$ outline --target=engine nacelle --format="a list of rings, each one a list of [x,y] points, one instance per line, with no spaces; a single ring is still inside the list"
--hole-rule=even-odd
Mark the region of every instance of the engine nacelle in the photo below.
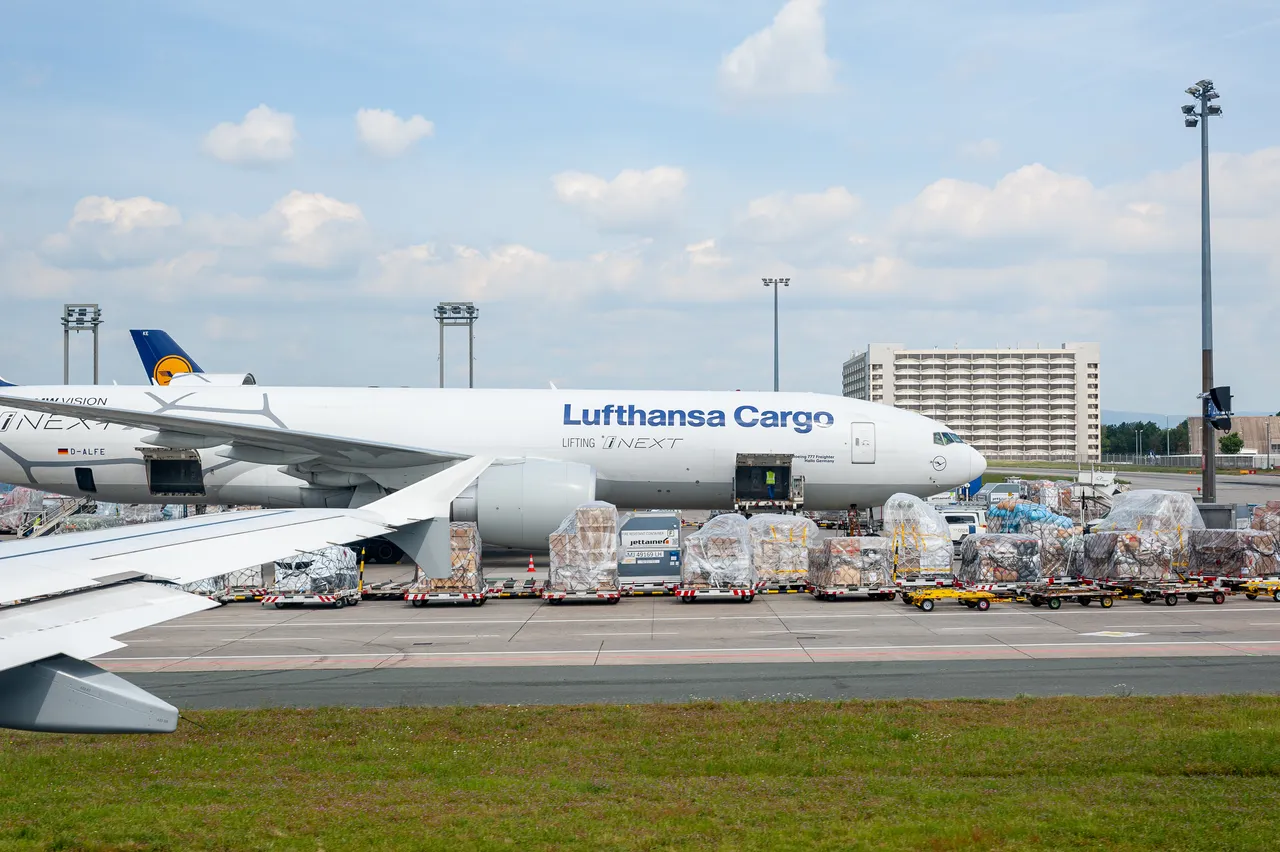
[[[594,468],[584,464],[528,459],[519,462],[494,464],[453,502],[452,520],[477,522],[482,540],[487,544],[525,549],[546,550],[547,537],[577,506],[595,499],[596,475]]]

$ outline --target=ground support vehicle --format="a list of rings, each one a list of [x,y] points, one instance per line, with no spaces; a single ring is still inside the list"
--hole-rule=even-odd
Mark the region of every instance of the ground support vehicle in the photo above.
[[[487,598],[542,598],[543,584],[533,579],[527,579],[509,578],[500,580],[488,580]]]
[[[992,602],[1002,600],[1008,600],[1008,598],[989,591],[980,591],[951,586],[930,588],[902,592],[904,603],[915,606],[925,612],[932,612],[937,604],[945,600],[953,600],[970,608],[985,611],[989,609]]]
[[[619,603],[622,593],[620,589],[599,589],[583,591],[572,591],[560,589],[543,588],[541,595],[542,599],[552,605],[557,605],[567,601],[598,601],[613,604]]]
[[[897,588],[892,586],[861,587],[832,585],[820,587],[810,586],[809,590],[815,599],[820,600],[832,601],[857,595],[865,595],[871,600],[893,600],[898,592]]]
[[[310,593],[293,593],[271,594],[265,595],[262,599],[262,606],[272,605],[279,610],[291,605],[308,606],[330,606],[336,609],[357,605],[361,599],[360,589],[349,589],[326,594]]]
[[[1181,597],[1190,603],[1194,603],[1202,596],[1208,598],[1215,604],[1224,604],[1228,596],[1235,593],[1227,588],[1203,585],[1199,583],[1180,581],[1159,582],[1155,581],[1135,581],[1131,582],[1111,581],[1105,581],[1091,584],[1095,587],[1117,591],[1123,597],[1141,600],[1145,604],[1151,604],[1161,600],[1168,606],[1176,606]]]
[[[1275,602],[1280,602],[1280,579],[1266,579],[1249,581],[1242,583],[1237,590],[1243,593],[1247,599],[1254,600],[1259,597],[1270,596]]]
[[[455,604],[464,603],[476,606],[482,606],[487,599],[487,591],[471,592],[439,590],[438,591],[406,593],[403,597],[415,607],[420,607],[435,603],[450,603]]]
[[[930,571],[907,574],[893,573],[893,581],[896,587],[907,590],[951,586],[955,584],[954,575],[949,571]]]
[[[774,583],[763,586],[758,589],[759,594],[791,594],[807,592],[810,588],[807,582],[796,582],[794,583]]]
[[[737,599],[744,603],[751,603],[759,590],[753,587],[692,587],[678,586],[674,592],[676,596],[682,603],[691,604],[700,599]]]

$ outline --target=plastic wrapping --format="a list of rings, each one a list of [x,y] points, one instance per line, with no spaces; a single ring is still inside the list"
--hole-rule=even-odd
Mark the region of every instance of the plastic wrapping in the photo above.
[[[228,588],[227,575],[219,575],[214,577],[207,578],[179,586],[182,590],[190,593],[209,596],[222,594]]]
[[[303,553],[276,562],[274,590],[281,593],[314,594],[328,594],[358,588],[358,567],[356,553],[348,547],[334,546],[319,551]]]
[[[968,584],[1004,583],[1036,583],[1045,579],[1040,556],[1041,544],[1039,536],[1016,533],[987,533],[967,536],[962,546],[960,565],[956,573],[958,580]]]
[[[27,519],[43,511],[44,500],[47,495],[43,492],[19,486],[17,486],[0,496],[0,533],[16,533]]]
[[[225,585],[229,588],[242,588],[257,589],[265,587],[262,566],[255,566],[250,568],[240,569],[224,575]]]
[[[1118,581],[1162,581],[1179,579],[1173,563],[1175,547],[1171,545],[1168,537],[1155,532],[1145,531],[1110,531],[1085,535],[1080,575],[1088,579]]]
[[[918,497],[902,493],[891,495],[883,509],[884,535],[890,539],[895,570],[902,575],[923,572],[950,572],[953,554],[953,547],[949,526],[939,512]]]
[[[1251,524],[1251,529],[1270,532],[1280,537],[1280,501],[1268,501],[1263,505],[1254,506]]]
[[[615,506],[601,501],[593,501],[582,505],[569,515],[548,538],[550,557],[548,588],[560,591],[618,590],[619,586],[618,559],[618,514]]]
[[[62,520],[52,531],[50,535],[58,535],[79,532],[88,532],[114,528],[126,525],[125,519],[114,516],[86,515],[71,515]]]
[[[1189,535],[1189,573],[1198,576],[1245,578],[1263,578],[1275,576],[1280,572],[1276,549],[1276,535],[1270,532],[1252,529],[1206,529],[1192,531]]]
[[[757,580],[753,565],[748,520],[741,514],[722,514],[710,519],[702,528],[685,537],[681,568],[681,582],[685,587],[709,588],[753,587]]]
[[[1117,494],[1113,498],[1111,511],[1092,526],[1093,532],[1136,531],[1157,534],[1169,555],[1171,575],[1187,568],[1188,562],[1187,544],[1190,531],[1205,529],[1204,523],[1198,508],[1189,494],[1161,490],[1146,489]]]
[[[1047,480],[1038,480],[1026,483],[1025,490],[1028,500],[1043,506],[1058,514],[1069,512],[1072,504],[1071,495],[1071,484],[1066,482]]]
[[[450,522],[450,576],[441,578],[421,578],[410,588],[411,592],[423,593],[438,592],[478,593],[485,590],[481,560],[481,539],[476,524],[468,522]]]
[[[814,521],[799,515],[762,514],[751,517],[748,522],[752,561],[758,583],[770,585],[784,585],[804,583],[808,577],[810,549],[818,540],[818,527]]]
[[[1027,500],[1009,499],[989,508],[987,515],[987,532],[992,533],[1018,533],[1039,535],[1043,527],[1048,527],[1069,530],[1075,526],[1070,518],[1057,513],[1047,506]]]
[[[823,540],[822,546],[811,553],[808,582],[816,588],[841,587],[864,588],[874,588],[891,583],[891,568],[892,560],[890,539],[881,537],[834,537]]]

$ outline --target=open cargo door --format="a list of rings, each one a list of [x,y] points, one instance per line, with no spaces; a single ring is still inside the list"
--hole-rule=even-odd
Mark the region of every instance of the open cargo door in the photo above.
[[[857,464],[867,464],[874,463],[876,459],[875,440],[875,423],[851,423],[851,462]]]

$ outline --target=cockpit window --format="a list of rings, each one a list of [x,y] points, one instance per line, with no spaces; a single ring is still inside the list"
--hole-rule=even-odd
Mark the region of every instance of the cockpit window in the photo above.
[[[963,444],[965,443],[957,434],[949,432],[940,432],[933,434],[934,443],[941,446],[946,446],[954,443]]]

